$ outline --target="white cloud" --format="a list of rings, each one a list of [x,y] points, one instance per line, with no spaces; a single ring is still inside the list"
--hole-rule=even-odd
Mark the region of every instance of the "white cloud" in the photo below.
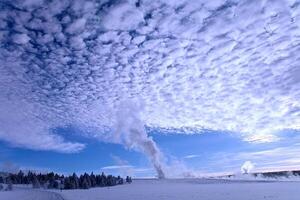
[[[246,172],[249,166],[249,163],[254,166],[253,167],[250,172],[272,171],[297,169],[300,165],[300,159],[297,158],[297,156],[300,152],[299,144],[295,143],[294,144],[290,144],[274,145],[267,145],[261,150],[257,150],[256,143],[255,145],[256,147],[252,149],[247,148],[243,150],[237,150],[234,152],[225,152],[214,153],[210,155],[206,162],[205,166],[201,166],[201,170],[206,170],[207,172],[224,171],[232,171],[232,173],[237,173],[241,171]],[[245,166],[241,168],[242,164],[246,164]],[[262,144],[258,148],[262,148]],[[246,163],[245,161],[250,161]]]
[[[85,27],[86,21],[86,19],[82,18],[76,20],[67,27],[66,32],[73,34],[76,33],[80,32],[79,33],[83,31]]]
[[[117,169],[127,168],[131,168],[134,166],[128,165],[114,165],[110,166],[107,166],[100,168],[104,170],[110,169],[108,170]]]
[[[14,42],[18,44],[24,44],[28,43],[28,42],[30,39],[27,34],[14,34],[12,37]]]
[[[200,155],[191,154],[191,155],[184,156],[185,159],[189,159],[196,158],[200,157]]]
[[[106,30],[131,30],[137,28],[139,24],[143,22],[143,13],[135,6],[133,2],[127,1],[122,1],[124,2],[120,2],[113,5],[108,8],[108,12],[103,15],[102,24]]]
[[[280,138],[278,136],[270,134],[254,134],[256,135],[251,135],[246,138],[245,141],[247,141],[253,143],[265,143],[274,142],[280,140]]]
[[[128,161],[121,158],[115,155],[111,155],[112,158],[115,164],[116,165],[105,166],[100,169],[110,174],[116,174],[121,176],[122,177],[130,176],[139,177],[143,177],[154,176],[155,173],[153,168],[143,168],[131,165]]]
[[[90,2],[86,5],[81,1],[70,2],[66,0],[59,3],[47,3],[28,1],[25,12],[20,10],[23,6],[21,1],[8,2],[1,8],[0,20],[4,22],[1,29],[0,70],[0,138],[13,144],[29,148],[57,150],[61,149],[65,152],[77,151],[83,148],[83,144],[69,142],[49,131],[53,127],[74,124],[84,128],[93,137],[109,137],[109,131],[116,123],[116,112],[120,103],[125,100],[140,101],[142,105],[141,119],[147,126],[168,129],[182,129],[191,128],[195,130],[209,129],[230,131],[241,135],[245,141],[277,141],[276,132],[283,129],[300,129],[300,119],[299,38],[300,34],[299,21],[299,4],[290,1],[286,5],[284,0],[275,3],[269,0],[255,3],[249,0],[227,2],[229,1],[183,1],[179,3],[170,3],[170,1],[141,1],[139,6],[131,1],[96,3]],[[34,4],[34,11],[27,9]],[[30,12],[35,12],[32,20]],[[15,43],[10,42],[13,36]]]

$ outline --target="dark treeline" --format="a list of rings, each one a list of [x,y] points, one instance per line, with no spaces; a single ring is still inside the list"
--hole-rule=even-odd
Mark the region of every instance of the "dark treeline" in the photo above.
[[[85,173],[82,175],[78,176],[74,173],[70,176],[59,175],[53,172],[45,174],[36,174],[30,171],[26,174],[21,171],[18,172],[20,173],[14,174],[11,173],[4,177],[0,175],[0,183],[15,184],[32,184],[33,188],[42,188],[40,187],[51,189],[86,189],[94,187],[98,187],[113,186],[126,183],[131,183],[132,181],[131,177],[127,176],[125,180],[119,176],[116,177],[111,175],[106,175],[103,173],[100,175],[96,175],[92,173],[90,174]]]
[[[285,177],[287,178],[291,176],[300,176],[300,172],[299,170],[295,170],[293,171],[280,171],[270,172],[254,173],[253,174],[255,177],[260,175],[267,178],[274,178]]]
[[[249,173],[247,174],[251,175],[255,177],[270,178],[276,178],[274,179],[281,178],[288,178],[293,176],[297,176],[300,177],[300,170],[294,170],[292,171],[281,171],[265,172],[261,172]],[[226,176],[228,177],[235,177],[235,175],[233,174],[229,175]],[[222,176],[219,177],[222,178]]]

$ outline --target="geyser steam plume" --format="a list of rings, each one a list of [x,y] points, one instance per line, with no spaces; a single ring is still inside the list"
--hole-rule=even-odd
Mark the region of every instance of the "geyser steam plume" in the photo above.
[[[165,178],[165,173],[164,173],[162,161],[163,155],[158,147],[151,137],[149,137],[141,120],[139,115],[142,106],[139,104],[135,104],[131,102],[123,102],[120,106],[117,118],[118,119],[117,124],[117,129],[115,134],[117,142],[120,142],[126,146],[126,147],[140,151],[147,155],[147,156],[153,165],[157,173],[158,178]]]
[[[250,161],[246,161],[242,166],[241,168],[241,172],[244,174],[246,174],[250,173],[253,168],[254,170],[254,164]]]

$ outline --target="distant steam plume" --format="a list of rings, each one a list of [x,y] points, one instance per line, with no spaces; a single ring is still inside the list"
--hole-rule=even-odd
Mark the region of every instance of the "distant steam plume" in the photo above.
[[[142,152],[147,155],[149,159],[154,167],[157,173],[158,178],[165,178],[165,174],[163,168],[163,162],[162,164],[163,155],[158,147],[151,137],[146,133],[144,125],[141,120],[139,114],[142,108],[141,104],[135,104],[132,102],[123,102],[120,106],[119,111],[117,114],[117,128],[115,136],[115,139],[129,148],[135,149]]]
[[[254,164],[250,161],[246,161],[242,166],[241,168],[241,172],[244,174],[247,174],[251,172],[251,170],[255,169],[254,168]]]

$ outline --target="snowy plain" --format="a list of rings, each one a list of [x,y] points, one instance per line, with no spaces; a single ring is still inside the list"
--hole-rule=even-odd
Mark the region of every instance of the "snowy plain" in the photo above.
[[[47,190],[39,189],[31,189],[33,188],[29,185],[13,185],[13,191],[0,191],[0,200],[63,200],[63,199],[60,194],[58,194],[55,192]]]
[[[258,200],[262,199],[275,200],[299,200],[299,194],[300,182],[294,181],[267,181],[227,180],[205,179],[168,179],[164,180],[150,179],[142,179],[138,180],[134,180],[132,184],[128,184],[111,187],[99,188],[94,188],[87,190],[65,190],[61,191],[57,190],[47,190],[21,189],[15,188],[15,191],[5,192],[0,192],[0,200],[52,200],[56,199],[61,200],[114,200],[120,199],[135,200],[220,200]]]

